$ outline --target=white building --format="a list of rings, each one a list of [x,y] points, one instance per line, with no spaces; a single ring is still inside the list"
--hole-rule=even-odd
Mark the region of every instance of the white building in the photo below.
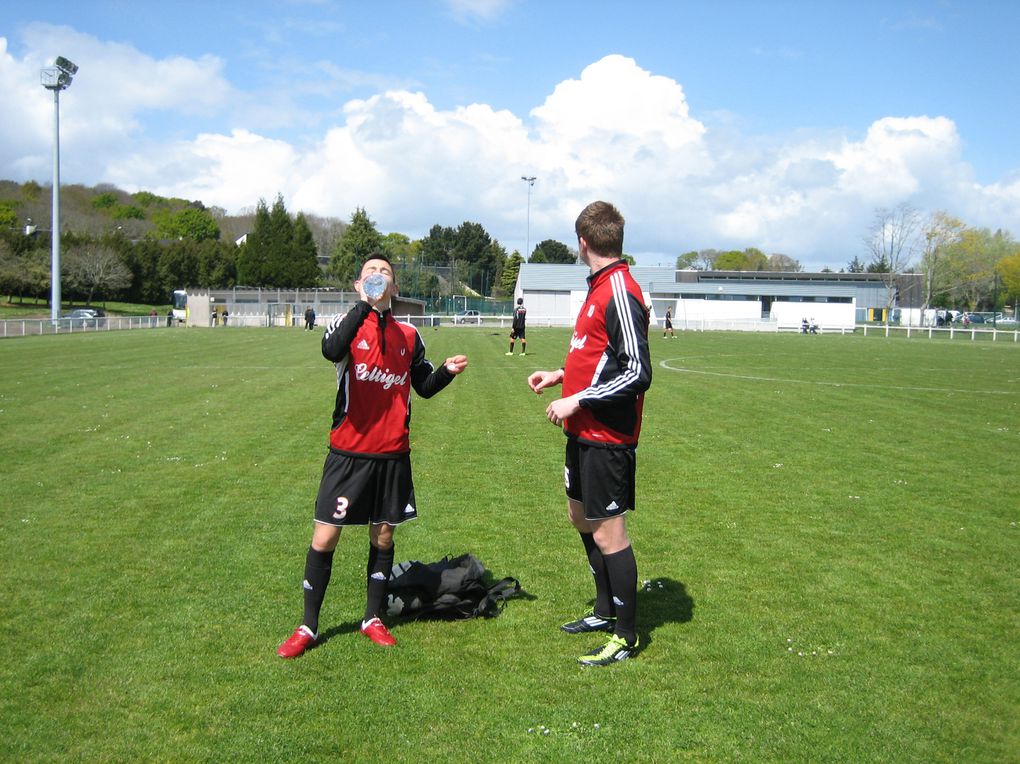
[[[891,297],[885,274],[805,273],[730,271],[679,271],[671,268],[632,266],[631,273],[641,288],[654,325],[661,326],[667,308],[671,309],[675,329],[727,329],[757,331],[799,329],[803,320],[812,321],[825,331],[852,331],[858,321],[883,320]],[[514,297],[524,299],[530,323],[540,325],[572,325],[587,294],[587,267],[575,264],[565,265],[523,263],[519,272]],[[906,295],[911,296],[920,290],[920,277],[913,275],[895,276],[892,302],[897,312]]]

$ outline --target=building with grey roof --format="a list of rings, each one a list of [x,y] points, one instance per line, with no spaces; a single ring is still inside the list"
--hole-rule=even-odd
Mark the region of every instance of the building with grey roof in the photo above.
[[[815,323],[825,331],[853,331],[856,322],[879,320],[899,321],[902,310],[916,311],[920,308],[921,276],[914,274],[899,275],[862,273],[807,273],[751,271],[691,271],[660,267],[633,266],[630,271],[642,290],[654,324],[661,326],[667,308],[671,309],[674,326],[678,329],[732,329],[758,331],[799,329],[804,318]],[[587,293],[587,267],[579,264],[523,264],[518,275],[514,297],[522,297],[528,310],[529,323],[541,325],[572,325]]]

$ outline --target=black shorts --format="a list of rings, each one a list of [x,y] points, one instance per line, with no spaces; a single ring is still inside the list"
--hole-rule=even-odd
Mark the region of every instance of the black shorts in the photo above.
[[[520,328],[513,328],[510,333],[510,339],[525,339],[525,335],[526,331],[525,326]]]
[[[665,324],[664,328],[667,329],[672,329],[673,327],[671,319],[667,318],[665,320]]]
[[[568,437],[565,464],[565,485],[567,497],[583,504],[585,519],[592,521],[612,518],[634,510],[636,462],[636,451],[630,448],[606,448],[586,445]]]
[[[331,450],[326,457],[315,507],[315,522],[336,526],[389,524],[394,526],[417,517],[409,453],[393,458],[369,458],[337,453]]]

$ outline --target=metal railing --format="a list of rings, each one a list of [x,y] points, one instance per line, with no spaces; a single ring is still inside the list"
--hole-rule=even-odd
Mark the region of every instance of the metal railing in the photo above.
[[[77,334],[138,329],[180,330],[184,325],[165,316],[106,316],[95,318],[64,318],[55,323],[50,319],[33,318],[0,320],[0,338],[63,334]],[[1020,342],[1020,327],[1014,324],[1007,328],[966,326],[928,327],[875,324],[857,324],[853,327],[821,325],[819,334],[859,334],[869,336],[939,339],[957,339]],[[800,331],[800,325],[782,325],[773,320],[727,319],[674,319],[673,324],[675,332],[694,331],[734,331],[774,333],[784,331]],[[397,320],[421,327],[494,328],[509,329],[513,319],[512,315],[466,317],[447,314],[397,315]],[[209,328],[265,328],[272,326],[288,328],[304,328],[303,315],[294,314],[289,325],[276,321],[266,312],[231,313],[226,327],[221,325]],[[570,327],[573,322],[565,316],[538,316],[528,315],[528,328]],[[650,333],[663,330],[663,321],[659,319],[651,321]],[[319,315],[315,321],[320,331],[330,317]]]

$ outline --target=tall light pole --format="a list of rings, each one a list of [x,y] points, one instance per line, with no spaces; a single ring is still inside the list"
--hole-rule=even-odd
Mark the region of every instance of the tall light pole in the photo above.
[[[521,176],[521,179],[525,181],[528,185],[527,219],[527,230],[526,251],[524,255],[525,262],[530,256],[530,204],[531,190],[537,178],[534,176]]]
[[[59,92],[68,88],[79,67],[61,55],[55,59],[55,66],[41,70],[41,85],[54,92],[54,124],[53,167],[51,253],[51,319],[55,325],[60,317],[61,299],[60,264],[59,190],[60,183],[59,116]]]

